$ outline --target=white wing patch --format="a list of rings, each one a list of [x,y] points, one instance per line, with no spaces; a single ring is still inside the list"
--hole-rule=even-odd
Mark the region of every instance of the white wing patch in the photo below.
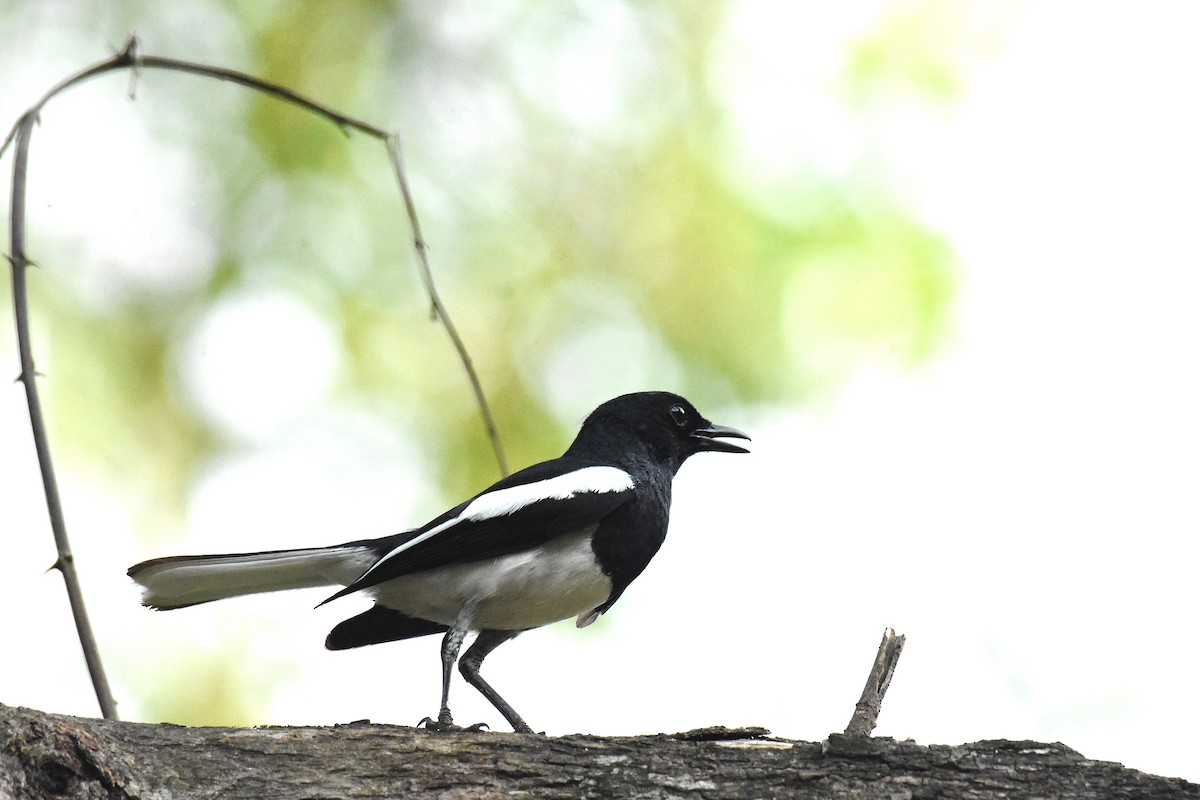
[[[631,476],[620,468],[605,466],[588,467],[541,481],[510,487],[481,495],[473,500],[456,520],[463,519],[478,521],[514,513],[522,508],[542,500],[557,499],[567,499],[581,493],[601,493],[625,491],[634,488]]]
[[[607,466],[591,466],[540,481],[510,487],[482,494],[471,501],[459,515],[394,548],[361,576],[366,577],[386,561],[451,527],[463,521],[481,521],[512,514],[525,507],[544,500],[563,500],[585,493],[603,493],[629,491],[634,485],[631,475],[619,468]]]

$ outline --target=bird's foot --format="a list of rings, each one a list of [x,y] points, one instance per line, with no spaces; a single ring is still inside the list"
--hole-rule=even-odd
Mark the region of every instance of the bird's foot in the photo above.
[[[464,727],[455,724],[448,710],[443,710],[435,721],[432,717],[425,717],[418,723],[417,727],[440,733],[457,732],[479,732],[490,727],[483,722]]]

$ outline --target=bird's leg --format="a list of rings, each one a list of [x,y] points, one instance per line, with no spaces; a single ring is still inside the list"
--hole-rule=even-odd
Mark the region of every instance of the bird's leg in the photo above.
[[[452,669],[459,656],[460,649],[466,633],[465,629],[455,625],[447,633],[443,639],[441,646],[442,682],[441,701],[438,718],[439,726],[453,726],[452,716],[448,706],[448,700]]]
[[[453,666],[457,659],[466,633],[466,628],[456,624],[447,631],[441,643],[442,680],[441,704],[436,722],[427,717],[420,722],[430,730],[445,731],[459,730],[454,723],[448,704],[449,689]]]
[[[480,632],[459,663],[459,669],[465,680],[483,694],[506,719],[517,733],[535,733],[509,703],[504,700],[480,675],[480,666],[487,655],[500,645],[518,635],[520,631],[485,630]]]

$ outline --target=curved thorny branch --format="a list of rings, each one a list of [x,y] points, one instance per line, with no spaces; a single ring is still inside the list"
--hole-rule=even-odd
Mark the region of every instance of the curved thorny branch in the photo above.
[[[68,538],[37,388],[30,333],[26,272],[30,262],[25,251],[26,191],[30,138],[43,108],[61,92],[99,75],[120,70],[132,70],[135,78],[144,69],[170,70],[235,83],[280,99],[329,120],[347,134],[357,131],[381,142],[387,150],[409,222],[422,282],[429,298],[434,319],[440,319],[463,366],[477,402],[501,473],[506,476],[508,469],[498,430],[471,358],[436,289],[419,220],[403,166],[398,135],[342,113],[271,82],[233,70],[169,58],[140,54],[136,37],[131,37],[122,51],[67,78],[53,87],[20,117],[0,147],[0,157],[15,143],[9,227],[14,311],[20,363],[19,379],[25,387],[33,436],[58,555],[54,567],[62,572],[84,654],[104,718],[117,719],[117,713],[88,618]]]

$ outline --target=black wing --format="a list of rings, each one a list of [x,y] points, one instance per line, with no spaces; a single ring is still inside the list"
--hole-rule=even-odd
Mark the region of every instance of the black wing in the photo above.
[[[633,478],[616,467],[597,465],[575,459],[561,458],[532,466],[506,478],[416,530],[379,540],[380,559],[354,583],[329,598],[333,599],[402,576],[449,565],[491,559],[533,548],[553,539],[597,525],[611,512],[634,499]]]
[[[408,616],[397,611],[377,605],[367,611],[344,621],[335,626],[327,637],[325,647],[331,650],[340,650],[446,632],[448,626]]]

